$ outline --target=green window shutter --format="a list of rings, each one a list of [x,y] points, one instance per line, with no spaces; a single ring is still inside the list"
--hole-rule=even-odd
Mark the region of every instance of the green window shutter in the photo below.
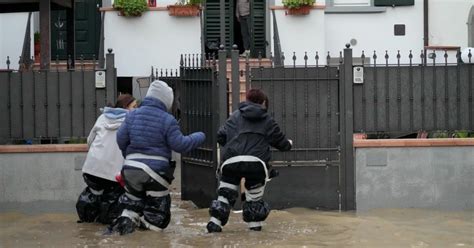
[[[374,0],[374,5],[377,6],[409,6],[414,5],[414,0]]]
[[[220,40],[220,0],[208,0],[205,2],[204,25],[204,33],[205,45],[209,42],[216,42]],[[226,11],[225,20],[225,37],[226,35],[225,45],[226,49],[230,49],[232,46],[233,36],[233,32],[231,32],[233,25],[233,8],[229,8],[233,5],[233,0],[225,0],[225,13]]]
[[[252,38],[251,45],[252,57],[257,57],[260,52],[263,58],[266,54],[266,34],[265,29],[266,13],[265,9],[266,1],[264,0],[252,0],[252,10],[251,17],[252,15],[251,26],[252,30],[251,34],[252,34],[251,40]]]

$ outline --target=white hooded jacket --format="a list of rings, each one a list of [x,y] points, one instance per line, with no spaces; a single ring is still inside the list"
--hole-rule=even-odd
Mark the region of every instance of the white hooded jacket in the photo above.
[[[115,176],[120,173],[124,159],[116,141],[116,134],[119,128],[125,119],[128,110],[120,108],[110,108],[106,107],[103,111],[103,114],[98,118],[87,139],[89,150],[84,164],[82,170],[83,173],[85,173],[112,181],[116,181]]]

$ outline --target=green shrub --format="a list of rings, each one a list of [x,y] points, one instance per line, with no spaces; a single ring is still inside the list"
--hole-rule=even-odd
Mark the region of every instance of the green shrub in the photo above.
[[[179,0],[177,3],[177,5],[200,5],[202,2],[202,0]]]
[[[453,134],[453,137],[456,138],[468,138],[470,136],[468,131],[464,130],[457,130],[459,131],[455,131]]]
[[[120,10],[123,15],[126,16],[141,16],[143,12],[147,10],[148,9],[147,2],[146,0],[115,0],[113,5],[116,9]]]
[[[39,43],[40,41],[40,33],[39,32],[35,32],[34,35],[34,43]]]
[[[315,0],[283,0],[283,5],[288,8],[300,8],[302,6],[310,6],[314,4],[315,2]]]

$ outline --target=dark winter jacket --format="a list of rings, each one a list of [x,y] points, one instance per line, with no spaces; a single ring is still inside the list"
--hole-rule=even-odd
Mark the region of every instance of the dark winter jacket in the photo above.
[[[291,149],[291,145],[274,120],[261,105],[250,102],[244,102],[239,105],[239,109],[233,113],[219,130],[217,136],[218,143],[223,146],[223,161],[231,157],[239,155],[250,155],[255,156],[268,163],[270,159],[270,145],[281,151],[287,151]]]
[[[184,136],[181,131],[175,118],[166,111],[166,106],[159,100],[153,97],[146,97],[139,108],[129,113],[117,134],[117,143],[125,158],[127,154],[139,153],[149,155],[156,155],[171,159],[171,150],[181,153],[188,152],[196,148],[205,141],[205,137],[204,133],[200,132],[193,133],[188,136]],[[160,171],[168,169],[168,163],[163,161],[155,160],[138,160],[146,164],[156,171]]]

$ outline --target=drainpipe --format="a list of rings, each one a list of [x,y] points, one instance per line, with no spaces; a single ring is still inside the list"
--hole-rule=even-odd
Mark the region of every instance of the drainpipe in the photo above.
[[[427,51],[426,47],[429,46],[429,18],[428,11],[429,9],[428,0],[424,0],[423,3],[423,21],[424,35],[423,40],[424,38],[424,52],[425,56],[424,60],[424,64],[426,64],[427,58]]]

